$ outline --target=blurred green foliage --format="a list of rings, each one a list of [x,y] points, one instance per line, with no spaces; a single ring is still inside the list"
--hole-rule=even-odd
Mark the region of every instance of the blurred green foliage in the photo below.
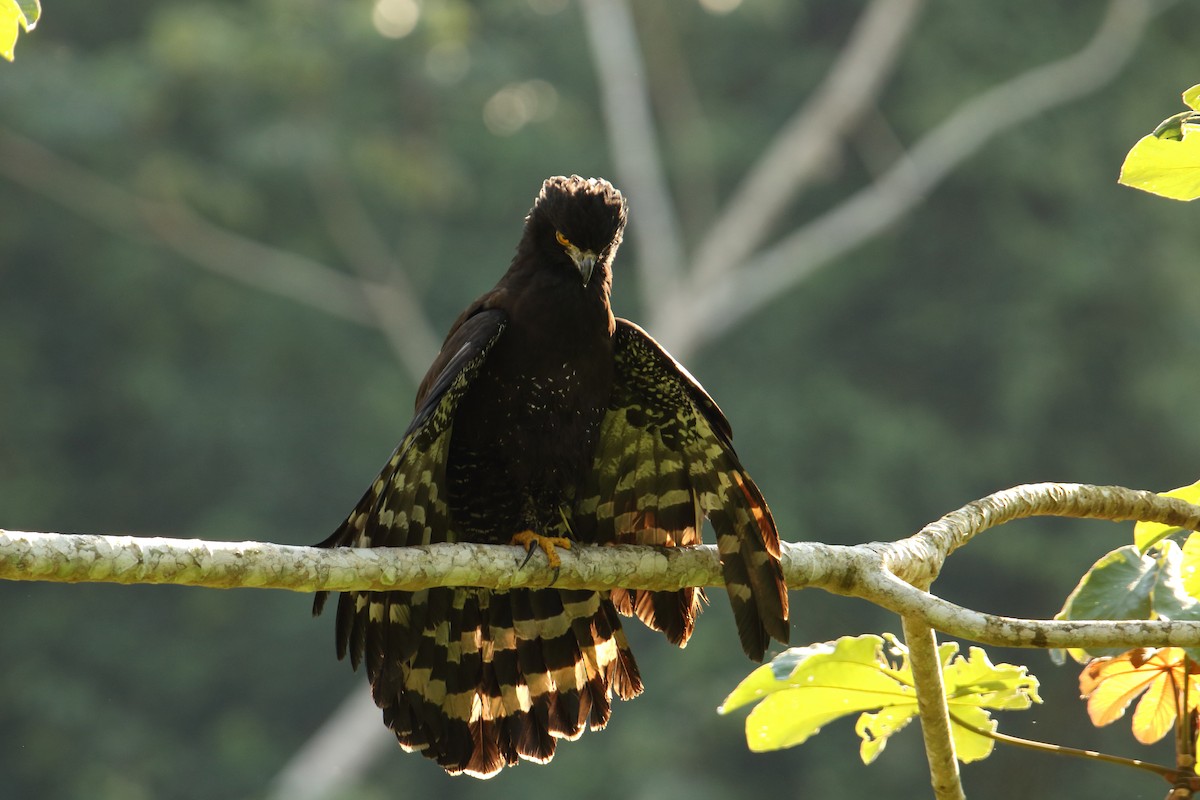
[[[845,542],[897,538],[973,498],[1016,483],[1053,479],[1164,489],[1194,481],[1200,442],[1195,210],[1115,185],[1121,157],[1193,76],[1198,7],[1180,3],[1156,20],[1129,68],[1099,95],[1054,111],[986,146],[887,235],[853,252],[688,362],[733,420],[740,453],[773,505],[785,538]],[[458,0],[377,6],[365,0],[129,0],[117,6],[56,0],[0,77],[2,125],[139,196],[182,202],[226,230],[350,273],[350,258],[320,204],[329,175],[352,187],[439,330],[503,272],[539,181],[557,172],[614,176],[579,9],[563,0],[473,4]],[[29,189],[2,174],[0,187],[0,525],[10,528],[315,542],[341,521],[408,421],[414,384],[379,333],[208,272],[161,245]],[[333,659],[331,619],[309,620],[307,596],[166,588],[0,584],[0,772],[6,798],[255,798],[361,678]],[[523,796],[527,797],[923,796],[928,784],[917,737],[904,737],[864,770],[848,726],[786,753],[746,753],[741,720],[712,711],[748,670],[723,602],[715,602],[684,653],[629,624],[648,693],[618,708],[607,731],[564,746],[550,767],[520,766],[487,783],[447,778],[422,758],[392,752],[346,798]],[[748,167],[830,67],[862,5],[837,1],[747,0],[725,15],[696,4],[650,0],[635,7],[670,178],[688,240],[694,242]],[[973,0],[929,5],[877,111],[783,224],[782,231],[835,204],[965,99],[1006,78],[1083,46],[1102,9]],[[953,557],[937,591],[980,610],[1049,617],[1096,557],[1127,537],[1128,529],[1055,521],[1005,526]],[[1109,770],[1055,764],[1050,778],[1029,754],[1000,752],[964,773],[971,797],[1127,794],[1146,785]],[[995,651],[993,659],[1032,665],[1047,701],[1008,731],[1080,746],[1121,749],[1123,737],[1089,730],[1070,671],[1050,671],[1043,653]],[[890,616],[862,603],[805,591],[793,596],[797,644],[895,626]],[[615,276],[617,313],[640,319],[634,294],[627,246]]]

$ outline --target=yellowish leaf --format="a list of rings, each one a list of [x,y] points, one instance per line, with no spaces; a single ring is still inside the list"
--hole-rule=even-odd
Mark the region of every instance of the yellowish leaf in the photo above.
[[[1135,738],[1146,745],[1157,741],[1171,730],[1178,714],[1184,686],[1188,678],[1188,659],[1183,648],[1138,648],[1114,657],[1096,658],[1086,666],[1080,676],[1080,694],[1088,700],[1087,709],[1093,724],[1099,727],[1110,724],[1124,715],[1126,709],[1138,696],[1142,696],[1133,715],[1132,728]]]
[[[1140,552],[1144,553],[1150,546],[1168,536],[1181,530],[1178,526],[1170,526],[1162,523],[1142,521],[1135,524],[1134,535],[1135,544]],[[1200,504],[1200,480],[1192,484],[1161,493],[1162,496],[1180,499],[1193,504]],[[1194,140],[1200,141],[1200,136],[1193,136]],[[1200,85],[1194,88],[1200,89]]]
[[[1200,83],[1191,87],[1183,93],[1183,103],[1195,111],[1200,111]]]
[[[1137,142],[1129,152],[1121,169],[1119,183],[1171,199],[1189,201],[1200,197],[1200,136],[1188,130],[1198,127],[1193,124],[1184,124],[1182,138],[1173,138],[1166,136],[1147,135]]]
[[[1178,714],[1178,693],[1173,674],[1168,671],[1152,682],[1136,707],[1132,719],[1132,731],[1136,739],[1143,744],[1151,744],[1160,740],[1171,730]]]
[[[15,46],[20,30],[30,31],[34,28],[40,15],[40,3],[36,0],[0,0],[0,56],[11,62],[14,57]]]
[[[970,730],[959,722],[963,722],[981,730],[995,732],[999,725],[984,708],[956,706],[952,704],[950,708],[952,721],[951,730],[957,758],[964,763],[970,763],[988,757],[994,748],[995,740]]]
[[[1183,582],[1183,589],[1192,598],[1200,597],[1200,533],[1192,533],[1187,538],[1182,549],[1180,572]]]
[[[739,706],[757,703],[745,722],[749,749],[757,752],[798,745],[819,732],[826,723],[858,713],[855,729],[861,738],[860,757],[869,764],[883,751],[890,738],[918,715],[918,705],[906,648],[891,635],[844,637],[836,641],[785,651],[770,664],[755,670],[732,692],[718,711],[726,713]],[[1022,667],[1005,664],[992,665],[983,649],[972,647],[964,659],[954,642],[939,644],[938,652],[951,717],[983,731],[997,729],[989,711],[1025,709],[1033,702],[1039,702],[1037,680]],[[959,759],[967,762],[985,758],[992,750],[993,740],[957,723],[951,725]]]

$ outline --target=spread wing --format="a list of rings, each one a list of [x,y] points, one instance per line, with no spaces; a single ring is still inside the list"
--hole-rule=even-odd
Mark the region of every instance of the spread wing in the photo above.
[[[549,762],[559,738],[578,739],[585,727],[604,728],[611,712],[611,693],[627,699],[640,693],[643,687],[614,607],[598,592],[547,589],[506,592],[435,586],[421,591],[342,592],[337,607],[336,642],[339,659],[349,655],[353,667],[365,662],[375,701],[402,748],[423,752],[453,774],[464,771],[484,778],[521,758]],[[446,470],[453,419],[460,400],[506,327],[507,315],[499,310],[473,311],[475,305],[455,327],[419,390],[416,414],[394,454],[349,517],[322,546],[407,546],[457,540],[447,505]],[[313,613],[321,613],[327,593],[319,593]]]
[[[318,546],[335,547],[411,546],[456,540],[451,527],[445,487],[446,463],[454,410],[489,351],[505,329],[507,318],[504,312],[490,308],[465,316],[453,329],[419,390],[416,414],[388,462],[341,527]],[[369,659],[382,656],[383,643],[367,641],[389,626],[371,625],[367,622],[387,618],[389,605],[407,602],[409,593],[344,592],[339,601],[336,636],[339,659],[348,654],[355,669],[366,651]],[[314,602],[314,614],[320,614],[329,593],[321,591]],[[398,652],[407,653],[408,644]]]
[[[615,381],[609,409],[602,423],[594,466],[578,499],[573,521],[575,534],[583,541],[678,546],[700,544],[703,519],[707,516],[715,530],[726,585],[745,653],[760,661],[771,637],[786,643],[789,634],[787,593],[779,560],[779,537],[771,514],[759,490],[740,463],[732,446],[730,425],[713,400],[693,377],[640,327],[619,318],[614,336]],[[615,590],[611,596],[619,612],[635,615],[679,645],[685,644],[691,634],[702,594],[691,588],[674,592]]]

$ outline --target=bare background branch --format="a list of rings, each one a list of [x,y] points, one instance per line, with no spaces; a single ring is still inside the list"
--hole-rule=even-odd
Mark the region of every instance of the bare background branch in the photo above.
[[[737,229],[729,227],[728,241],[719,244],[733,254],[744,253],[745,261],[716,263],[690,274],[679,302],[660,307],[653,330],[681,359],[724,334],[769,303],[839,257],[879,235],[920,202],[944,178],[998,135],[1050,110],[1096,92],[1118,75],[1133,55],[1151,19],[1166,6],[1151,0],[1111,0],[1100,26],[1083,49],[1067,57],[1023,73],[969,99],[914,145],[908,153],[874,182],[824,214],[787,235],[763,252],[751,256],[756,241],[735,242]],[[860,42],[880,35],[875,28],[903,7],[880,0],[873,8],[876,17],[864,19]],[[771,193],[780,203],[791,193],[782,181]],[[871,98],[860,96],[859,108],[846,110],[859,112]],[[724,230],[724,221],[717,221],[712,230]],[[762,234],[756,225],[750,227],[757,237]],[[741,215],[743,205],[732,209]]]
[[[419,299],[398,268],[387,268],[386,273],[358,279],[303,256],[276,248],[211,223],[180,203],[145,198],[92,171],[79,166],[11,130],[0,128],[0,175],[15,182],[116,233],[163,246],[194,265],[221,276],[357,324],[380,329],[414,382],[420,380],[441,343],[421,308]],[[347,225],[346,235],[336,240],[349,249],[352,262],[365,271],[377,272],[382,262],[396,263],[381,251],[382,244],[376,235],[370,234],[359,209],[352,207],[347,187],[339,186],[332,175],[323,175],[323,188],[335,190],[321,208],[330,218],[330,228]]]
[[[360,278],[363,294],[376,324],[411,377],[418,382],[440,348],[441,339],[422,306],[420,294],[412,283],[397,256],[387,244],[341,165],[333,164],[321,169],[311,168],[308,176],[314,200],[324,220],[327,233],[341,251],[346,262]]]
[[[691,276],[695,283],[707,283],[740,267],[763,242],[795,197],[834,160],[840,143],[875,106],[878,97],[902,55],[923,5],[923,0],[874,0],[863,12],[825,79],[778,133],[747,174],[696,249]]]
[[[361,681],[359,687],[352,691],[304,746],[295,752],[275,777],[267,796],[276,800],[316,800],[332,796],[342,787],[355,785],[376,760],[394,751],[396,744],[392,732],[379,722],[380,711],[373,701],[369,686]]]
[[[645,69],[631,12],[625,0],[582,0],[581,5],[590,52],[602,92],[604,116],[610,151],[619,185],[637,211],[631,215],[630,228],[636,233],[630,239],[635,251],[644,309],[651,309],[672,296],[683,275],[684,245],[661,157],[653,119]]]
[[[773,225],[846,135],[870,111],[902,52],[921,9],[921,0],[875,0],[864,12],[826,81],[790,120],[756,162],[697,247],[689,267],[654,128],[646,76],[632,16],[623,0],[586,0],[582,4],[590,48],[602,91],[607,132],[620,184],[637,205],[632,223],[643,305],[653,333],[683,360],[822,268],[890,227],[956,168],[1000,134],[1047,111],[1098,91],[1127,65],[1153,16],[1171,4],[1148,0],[1112,0],[1097,31],[1083,49],[1055,62],[1027,71],[968,100],[872,183],[839,205],[757,253]],[[382,241],[345,179],[334,170],[309,175],[330,233],[359,275],[358,280],[311,260],[243,237],[206,221],[180,204],[145,199],[11,131],[0,130],[0,174],[116,232],[162,244],[200,267],[335,316],[380,329],[410,376],[420,379],[440,341],[398,261]]]

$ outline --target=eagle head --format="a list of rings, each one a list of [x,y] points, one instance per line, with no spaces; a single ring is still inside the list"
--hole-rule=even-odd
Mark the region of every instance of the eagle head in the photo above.
[[[545,181],[526,220],[526,238],[536,250],[546,255],[550,261],[573,267],[584,285],[588,285],[598,265],[606,272],[621,241],[626,220],[626,204],[622,194],[605,179],[555,176]]]

